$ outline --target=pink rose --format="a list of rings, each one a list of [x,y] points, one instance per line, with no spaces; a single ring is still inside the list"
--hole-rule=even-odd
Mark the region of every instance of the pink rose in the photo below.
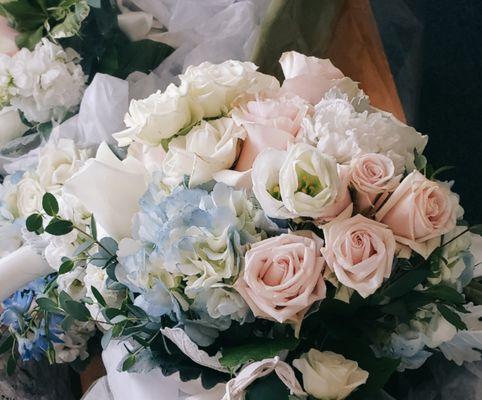
[[[441,236],[455,228],[457,218],[458,196],[451,192],[447,185],[441,183],[428,180],[424,175],[417,171],[412,171],[401,183],[376,214],[376,219],[389,226],[393,231],[398,242],[408,246],[426,259],[440,243]]]
[[[272,148],[280,150],[286,150],[288,143],[293,142],[299,131],[301,126],[301,122],[306,115],[311,110],[311,106],[302,99],[296,96],[281,96],[276,92],[272,97],[262,96],[249,100],[235,108],[232,113],[232,117],[236,124],[245,127],[248,135],[244,143],[235,169],[238,171],[245,171],[251,169],[254,160],[259,153],[267,148]]]
[[[12,56],[19,51],[18,50],[15,39],[18,33],[8,25],[8,20],[4,17],[0,16],[0,53],[5,54],[9,56]]]
[[[385,200],[389,193],[394,191],[400,182],[401,175],[395,176],[395,168],[392,160],[385,155],[374,153],[369,153],[355,159],[351,162],[350,181],[352,186],[356,192],[356,201],[357,209],[361,211],[371,208],[375,208]]]
[[[353,205],[349,189],[349,167],[341,165],[338,165],[338,174],[340,178],[341,183],[338,194],[333,204],[330,205],[325,208],[320,216],[316,218],[316,222],[320,224],[332,221],[334,219],[341,216],[342,212],[344,218],[351,217],[353,210]]]
[[[281,89],[283,93],[292,93],[297,95],[314,105],[318,103],[326,92],[335,84],[337,80],[344,77],[343,73],[332,64],[330,60],[313,57],[309,57],[296,52],[292,51],[283,53],[280,62],[285,78]]]
[[[304,316],[314,302],[324,299],[326,295],[326,286],[322,276],[324,261],[320,252],[323,241],[311,232],[301,231],[294,234],[285,234],[258,242],[246,253],[244,274],[237,281],[235,287],[250,307],[254,314],[258,317],[277,321],[281,323],[288,322],[294,324],[298,334]]]
[[[321,251],[329,268],[334,272],[339,282],[346,286],[355,290],[364,298],[374,293],[381,285],[384,279],[390,276],[396,245],[395,239],[392,231],[382,224],[358,214],[351,218],[340,221],[336,220],[324,226],[325,246]]]

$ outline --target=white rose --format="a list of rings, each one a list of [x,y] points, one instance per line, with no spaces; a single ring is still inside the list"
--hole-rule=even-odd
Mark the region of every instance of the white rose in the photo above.
[[[299,143],[294,145],[289,149],[284,162],[280,170],[280,194],[285,207],[291,212],[299,216],[316,218],[323,214],[324,209],[335,201],[341,184],[339,177],[335,160],[331,157],[322,153],[315,148],[307,144]]]
[[[87,292],[84,284],[85,268],[83,267],[77,267],[72,270],[64,274],[59,275],[57,279],[59,293],[64,291],[72,297],[75,301],[79,301],[81,299],[85,297]]]
[[[321,352],[315,349],[311,349],[308,353],[303,354],[300,359],[293,360],[293,365],[302,373],[304,390],[314,397],[321,400],[340,400],[346,398],[355,389],[366,382],[369,376],[368,372],[358,367],[358,363],[347,359],[341,355],[329,351]]]
[[[67,235],[57,237],[51,235],[45,234],[48,243],[44,251],[44,255],[45,259],[51,268],[58,271],[62,263],[62,257],[71,257],[74,253],[77,247],[74,243],[77,236],[77,232],[73,231]]]
[[[163,139],[168,139],[175,135],[181,130],[188,127],[202,119],[202,112],[197,104],[192,101],[190,94],[186,92],[185,88],[179,88],[172,84],[163,92],[159,91],[142,100],[132,100],[129,107],[129,111],[126,115],[124,121],[128,129],[112,135],[118,142],[120,146],[126,146],[135,141],[154,146],[160,145]]]
[[[42,210],[42,198],[45,192],[42,188],[37,178],[34,174],[27,172],[17,185],[16,207],[18,211],[19,217],[25,218],[32,214]]]
[[[6,107],[0,110],[0,147],[6,144],[12,140],[22,136],[29,128],[21,121],[20,116],[18,110],[12,107]]]
[[[175,186],[180,183],[185,175],[190,177],[190,186],[196,186],[211,180],[216,172],[230,168],[234,163],[239,152],[239,140],[244,138],[246,134],[244,128],[236,126],[231,118],[223,118],[210,121],[202,121],[200,125],[193,128],[187,135],[174,138],[169,145],[169,150],[163,163],[163,171],[166,176],[166,183]]]
[[[275,89],[279,88],[279,83],[274,77],[260,73],[256,71],[257,67],[252,63],[229,60],[219,64],[214,64],[205,62],[197,66],[189,66],[183,75],[180,75],[181,82],[187,86],[190,93],[200,105],[203,110],[205,117],[215,117],[227,112],[231,108],[231,104],[236,97],[245,93],[255,93],[267,89]]]
[[[46,191],[50,192],[55,191],[61,187],[82,165],[84,161],[88,159],[90,153],[86,150],[81,150],[77,148],[73,140],[63,138],[56,141],[50,141],[44,146],[40,152],[38,166],[36,171],[41,185]]]
[[[406,168],[409,172],[415,168],[414,161],[414,150],[421,154],[426,145],[428,138],[420,134],[414,129],[397,120],[392,114],[371,108],[364,112],[358,112],[353,103],[349,100],[348,96],[337,90],[331,89],[315,107],[315,114],[311,117],[307,117],[303,120],[301,138],[316,146],[321,151],[334,157],[338,163],[349,164],[352,159],[368,153],[382,153],[393,161],[395,168],[395,175],[402,174]]]

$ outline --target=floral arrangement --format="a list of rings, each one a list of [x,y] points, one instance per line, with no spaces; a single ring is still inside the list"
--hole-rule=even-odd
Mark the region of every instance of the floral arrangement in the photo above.
[[[329,62],[289,51],[280,60],[285,78],[281,85],[274,77],[262,74],[250,62],[205,63],[187,68],[179,82],[144,99],[132,100],[125,118],[126,129],[112,135],[124,152],[103,142],[94,155],[67,139],[51,142],[41,150],[37,168],[5,177],[1,194],[3,255],[26,243],[37,250],[39,275],[45,275],[45,263],[53,271],[6,300],[1,321],[9,328],[0,350],[10,352],[13,366],[18,352],[26,359],[45,352],[51,360],[71,361],[86,356],[82,348],[95,326],[103,333],[102,345],[105,349],[111,341],[123,343],[129,351],[119,367],[123,371],[141,372],[160,367],[164,376],[178,374],[180,381],[197,381],[203,391],[223,399],[365,399],[380,396],[394,372],[418,368],[436,352],[459,364],[481,359],[480,320],[482,311],[479,283],[473,281],[474,259],[470,252],[470,233],[480,234],[482,227],[468,225],[451,183],[436,179],[445,169],[433,170],[423,155],[427,137],[371,105],[363,90]],[[62,346],[71,342],[78,346],[76,351],[62,352]]]

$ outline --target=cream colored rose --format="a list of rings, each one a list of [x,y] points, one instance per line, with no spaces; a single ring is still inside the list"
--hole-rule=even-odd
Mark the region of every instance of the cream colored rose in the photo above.
[[[25,218],[32,214],[42,210],[42,198],[45,192],[39,183],[38,178],[34,174],[27,172],[17,185],[16,206],[20,218]]]
[[[180,77],[182,84],[186,85],[189,93],[200,105],[204,113],[204,117],[216,117],[228,112],[234,99],[241,94],[250,93],[256,93],[263,90],[279,88],[279,83],[274,77],[260,73],[256,71],[257,67],[253,63],[229,60],[219,64],[213,64],[209,62],[205,62],[197,66],[189,66],[184,73]]]
[[[358,367],[358,363],[347,359],[341,355],[329,351],[321,352],[315,349],[311,349],[308,353],[303,354],[300,358],[293,361],[293,366],[301,372],[303,377],[303,384],[305,391],[317,399],[324,400],[341,400],[347,397],[358,387],[366,383],[369,375],[368,372]]]
[[[366,297],[375,292],[381,285],[384,279],[390,276],[396,245],[393,233],[384,225],[358,214],[351,218],[340,221],[336,220],[324,226],[325,245],[322,252],[328,266],[335,274],[338,280],[344,285],[357,291],[362,297]]]
[[[77,172],[82,165],[84,161],[88,159],[90,151],[78,149],[73,140],[63,138],[56,141],[51,141],[40,151],[38,167],[36,171],[39,178],[40,185],[48,192],[54,192],[61,188],[61,186]]]
[[[389,226],[394,233],[397,241],[402,244],[408,246],[426,259],[440,243],[441,236],[455,228],[456,224],[458,208],[458,196],[451,192],[448,185],[438,182],[430,181],[418,171],[412,171],[401,183],[376,214],[376,219]]]
[[[194,102],[184,88],[179,88],[172,84],[163,92],[159,91],[142,100],[132,100],[128,112],[125,117],[125,123],[128,129],[112,135],[118,142],[120,146],[126,146],[135,141],[145,144],[156,146],[160,144],[163,139],[167,139],[177,134],[180,130],[200,121],[203,115],[198,105]]]
[[[169,145],[169,150],[163,162],[163,171],[166,177],[164,181],[172,187],[182,182],[184,176],[190,176],[189,186],[195,186],[212,180],[217,172],[231,168],[238,156],[240,145],[240,139],[244,139],[246,135],[244,128],[235,125],[231,118],[222,118],[217,120],[207,121],[202,121],[200,125],[194,127],[187,135],[174,138]]]
[[[378,204],[382,204],[388,194],[396,189],[401,179],[401,175],[395,175],[395,167],[392,160],[383,154],[369,153],[355,159],[351,161],[350,182],[356,193],[356,208],[361,211],[369,209],[371,207],[375,208]]]
[[[267,239],[254,244],[245,256],[245,267],[242,276],[237,280],[235,287],[257,317],[269,319],[283,323],[287,322],[293,324],[298,334],[304,316],[314,302],[324,299],[326,295],[326,286],[322,276],[324,264],[320,251],[323,241],[311,232],[305,231],[294,234],[285,234]]]

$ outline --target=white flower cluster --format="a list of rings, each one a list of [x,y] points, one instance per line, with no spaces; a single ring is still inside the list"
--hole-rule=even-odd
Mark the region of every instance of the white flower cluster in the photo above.
[[[11,105],[23,112],[28,121],[42,123],[52,119],[59,120],[67,113],[74,110],[80,102],[85,88],[86,78],[79,63],[79,55],[71,49],[64,50],[59,46],[43,38],[37,45],[33,51],[23,48],[12,57],[0,55],[0,107]]]

